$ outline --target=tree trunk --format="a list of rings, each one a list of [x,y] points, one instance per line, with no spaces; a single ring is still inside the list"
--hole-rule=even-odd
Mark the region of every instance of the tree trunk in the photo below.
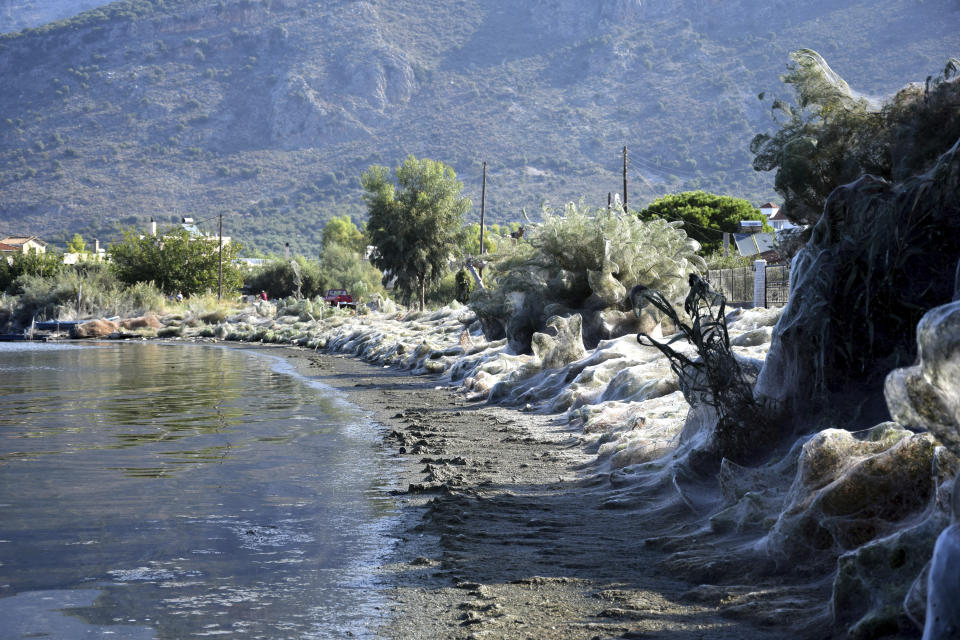
[[[419,282],[419,310],[423,313],[425,306],[425,277],[420,277],[422,278],[418,278]]]

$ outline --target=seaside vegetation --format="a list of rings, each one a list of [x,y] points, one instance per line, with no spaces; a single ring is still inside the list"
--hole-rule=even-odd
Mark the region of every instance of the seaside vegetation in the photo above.
[[[474,284],[463,265],[480,254],[480,224],[462,225],[462,214],[470,202],[459,194],[459,182],[444,163],[409,158],[396,171],[404,192],[396,196],[397,186],[386,181],[386,169],[373,168],[365,174],[366,185],[382,191],[369,192],[371,206],[382,208],[382,215],[371,219],[380,227],[357,226],[349,216],[334,216],[325,224],[317,257],[273,258],[260,267],[244,267],[238,259],[239,244],[224,245],[223,290],[226,299],[235,299],[237,291],[266,292],[271,299],[316,299],[332,288],[344,288],[360,303],[373,295],[388,295],[385,287],[395,276],[386,277],[373,263],[385,264],[383,254],[365,258],[374,242],[367,232],[376,227],[387,246],[406,250],[393,265],[406,279],[396,276],[393,293],[409,304],[413,300],[422,305],[442,306],[456,300],[466,304],[476,292]],[[0,289],[10,296],[21,297],[23,309],[15,314],[18,322],[65,313],[72,315],[158,307],[179,292],[190,299],[217,290],[219,257],[214,242],[192,239],[187,231],[173,227],[162,232],[159,239],[127,228],[123,241],[110,245],[108,264],[64,265],[58,253],[17,255],[0,263]],[[673,237],[687,239],[680,222],[651,218],[642,224],[636,214],[589,212],[571,203],[561,214],[544,213],[544,223],[533,225],[526,237],[512,238],[521,225],[488,225],[483,244],[492,266],[486,274],[491,289],[479,296],[505,297],[523,276],[521,264],[533,262],[572,275],[568,286],[554,293],[575,306],[590,296],[589,273],[616,263],[617,277],[630,285],[641,281],[664,286],[664,282],[635,272],[642,256],[658,259],[630,228],[656,222]],[[67,243],[67,252],[85,254],[86,241],[77,233]],[[699,192],[697,198],[719,203],[731,199]],[[661,265],[647,265],[647,275],[667,273]],[[397,213],[405,207],[411,221],[404,228]],[[422,287],[413,267],[426,265]],[[692,262],[680,260],[678,269],[695,268]],[[656,250],[669,250],[669,243],[657,245]]]
[[[249,273],[245,280],[245,288],[254,293],[265,291],[270,298],[312,298],[323,295],[329,288],[347,289],[356,301],[361,301],[371,294],[383,294],[382,273],[352,247],[336,243],[332,243],[322,248],[317,261],[298,255],[290,259],[275,259]]]
[[[18,288],[18,283],[23,276],[35,276],[41,278],[55,276],[63,267],[62,258],[54,252],[42,253],[33,251],[26,253],[17,253],[8,258],[0,258],[0,292],[14,293]]]
[[[827,196],[837,188],[867,174],[890,181],[901,181],[925,171],[960,137],[960,111],[955,107],[960,99],[960,60],[951,57],[937,77],[928,76],[925,84],[911,83],[883,103],[878,104],[853,91],[816,51],[801,49],[790,54],[791,61],[781,81],[793,89],[794,104],[778,98],[772,101],[771,114],[779,129],[772,134],[760,133],[753,138],[749,148],[754,155],[753,166],[756,171],[775,171],[775,189],[783,198],[783,213],[796,224],[814,224],[821,216]]]
[[[462,227],[463,217],[471,205],[470,200],[462,195],[463,186],[452,169],[444,163],[425,158],[418,159],[410,154],[403,163],[395,168],[392,180],[389,168],[377,165],[371,166],[360,178],[369,213],[367,232],[374,249],[370,260],[384,273],[385,285],[389,278],[394,281],[394,286],[406,303],[415,298],[422,312],[425,306],[427,289],[448,274],[450,257],[455,253],[457,233]]]
[[[110,316],[128,316],[161,311],[173,303],[151,282],[143,282],[130,285],[119,280],[109,264],[96,262],[63,265],[61,256],[48,251],[46,260],[51,265],[58,265],[56,269],[22,271],[12,280],[0,279],[0,331],[15,330],[27,326],[35,319],[61,319],[80,318],[92,314]],[[7,261],[0,259],[0,275],[6,272]]]
[[[761,221],[764,233],[775,231],[767,222],[765,216],[747,200],[738,198],[699,191],[691,191],[663,196],[655,200],[637,214],[644,220],[660,219],[684,222],[683,227],[688,236],[700,243],[702,252],[708,254],[722,250],[723,232],[736,233],[742,220]]]
[[[685,233],[680,222],[657,219],[644,221],[634,214],[606,208],[591,209],[569,202],[560,214],[543,211],[543,221],[517,242],[502,243],[498,251],[490,255],[484,275],[487,287],[471,293],[470,306],[484,323],[489,338],[504,334],[521,351],[529,351],[531,335],[537,331],[543,331],[550,316],[580,312],[584,316],[585,342],[595,344],[598,338],[589,327],[597,314],[609,309],[625,314],[631,310],[626,294],[636,284],[662,291],[670,300],[681,299],[685,293],[687,277],[690,272],[702,272],[706,264],[698,253],[699,245]]]
[[[669,245],[648,246],[634,237],[634,231],[619,227],[628,218],[667,222],[673,230],[701,244],[695,260],[685,258],[671,267],[650,266],[647,275],[697,268],[705,257],[712,268],[739,266],[744,261],[737,256],[721,256],[718,242],[724,231],[734,231],[738,220],[763,218],[747,201],[698,190],[664,196],[626,217],[571,205],[561,214],[547,214],[518,241],[508,237],[520,224],[487,226],[484,243],[491,267],[484,273],[488,290],[476,291],[463,263],[481,254],[479,224],[464,225],[463,216],[470,205],[453,170],[443,163],[411,156],[393,170],[374,164],[360,178],[370,222],[358,226],[349,215],[318,216],[323,238],[313,257],[275,258],[262,268],[242,270],[235,259],[240,247],[231,244],[224,257],[224,292],[265,291],[272,297],[314,298],[330,288],[345,288],[358,298],[385,291],[387,283],[402,301],[441,305],[455,299],[504,298],[516,284],[517,291],[540,287],[548,289],[545,300],[577,306],[596,293],[588,281],[611,279],[626,287],[640,281],[634,265],[644,251],[656,262]],[[960,62],[951,59],[937,77],[929,77],[925,85],[910,85],[879,107],[856,95],[813,50],[795,51],[784,83],[794,89],[796,105],[773,101],[781,129],[754,137],[754,168],[775,170],[786,214],[799,222],[814,220],[831,183],[854,179],[869,168],[890,179],[923,171],[951,140],[960,137],[960,117],[952,106],[960,93]],[[160,293],[194,295],[217,288],[218,251],[185,242],[181,231],[165,232],[163,252],[156,241],[140,238],[130,227],[122,241],[111,246],[112,272],[121,284],[153,283]],[[68,269],[53,254],[18,256],[0,263],[0,289],[19,296],[21,275],[47,278]],[[68,250],[84,251],[84,241],[77,233],[68,243]],[[628,253],[628,244],[646,248]],[[45,146],[57,146],[62,142],[52,139]],[[376,247],[370,259],[366,257],[370,246]]]
[[[218,251],[215,237],[194,238],[186,229],[170,228],[158,236],[142,235],[132,228],[124,232],[123,240],[110,246],[111,266],[120,281],[131,285],[142,282],[153,282],[162,293],[190,295],[218,289],[218,279],[222,275],[222,286],[224,291],[233,291],[239,289],[242,283],[242,272],[236,261],[242,247],[236,243],[226,244]]]

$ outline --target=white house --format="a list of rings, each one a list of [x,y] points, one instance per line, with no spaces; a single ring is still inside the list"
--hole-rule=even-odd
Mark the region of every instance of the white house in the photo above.
[[[180,226],[183,230],[187,231],[191,240],[199,239],[208,242],[217,243],[217,236],[206,234],[197,227],[195,220],[191,217],[182,217]],[[150,235],[157,236],[157,223],[151,216],[150,223]],[[221,245],[225,247],[231,243],[231,237],[223,235]]]
[[[799,227],[793,223],[785,216],[780,207],[770,202],[760,205],[759,209],[763,215],[767,218],[769,224],[773,227],[776,232],[780,232],[786,230]]]
[[[4,238],[0,239],[0,244],[10,247],[14,247],[14,250],[24,254],[34,251],[37,253],[46,253],[47,243],[35,236],[9,236]]]
[[[108,257],[105,249],[101,248],[99,240],[95,239],[93,252],[88,251],[80,252],[65,252],[63,255],[63,263],[69,265],[87,262],[98,262],[107,261]]]
[[[780,207],[776,205],[771,202],[767,202],[759,207],[760,212],[769,220],[780,211]]]

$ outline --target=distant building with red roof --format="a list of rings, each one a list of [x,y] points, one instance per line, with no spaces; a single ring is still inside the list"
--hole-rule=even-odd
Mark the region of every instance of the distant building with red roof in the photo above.
[[[777,232],[795,228],[798,226],[791,222],[783,212],[782,210],[778,210],[775,215],[768,219],[770,224]]]
[[[766,217],[769,224],[778,232],[798,227],[788,219],[779,206],[771,202],[767,202],[759,207],[760,212]]]
[[[31,251],[42,253],[46,252],[47,243],[36,236],[8,236],[0,240],[0,244],[13,247],[16,252],[20,252],[25,254]],[[4,253],[8,250],[3,249]]]

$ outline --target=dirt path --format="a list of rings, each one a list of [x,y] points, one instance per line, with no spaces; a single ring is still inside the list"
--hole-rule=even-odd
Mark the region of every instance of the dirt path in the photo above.
[[[781,638],[784,630],[762,629],[716,615],[716,610],[683,596],[694,586],[657,573],[656,564],[664,556],[644,543],[653,533],[645,530],[642,512],[603,508],[601,497],[610,485],[590,472],[592,457],[583,451],[578,438],[557,416],[541,416],[468,401],[452,388],[438,388],[436,379],[370,365],[355,359],[300,351],[290,353],[305,373],[345,392],[351,401],[373,412],[375,420],[385,427],[385,446],[396,450],[402,465],[402,490],[397,491],[405,531],[389,563],[382,567],[382,579],[395,606],[377,637],[402,639],[491,638],[579,639],[608,638]]]

